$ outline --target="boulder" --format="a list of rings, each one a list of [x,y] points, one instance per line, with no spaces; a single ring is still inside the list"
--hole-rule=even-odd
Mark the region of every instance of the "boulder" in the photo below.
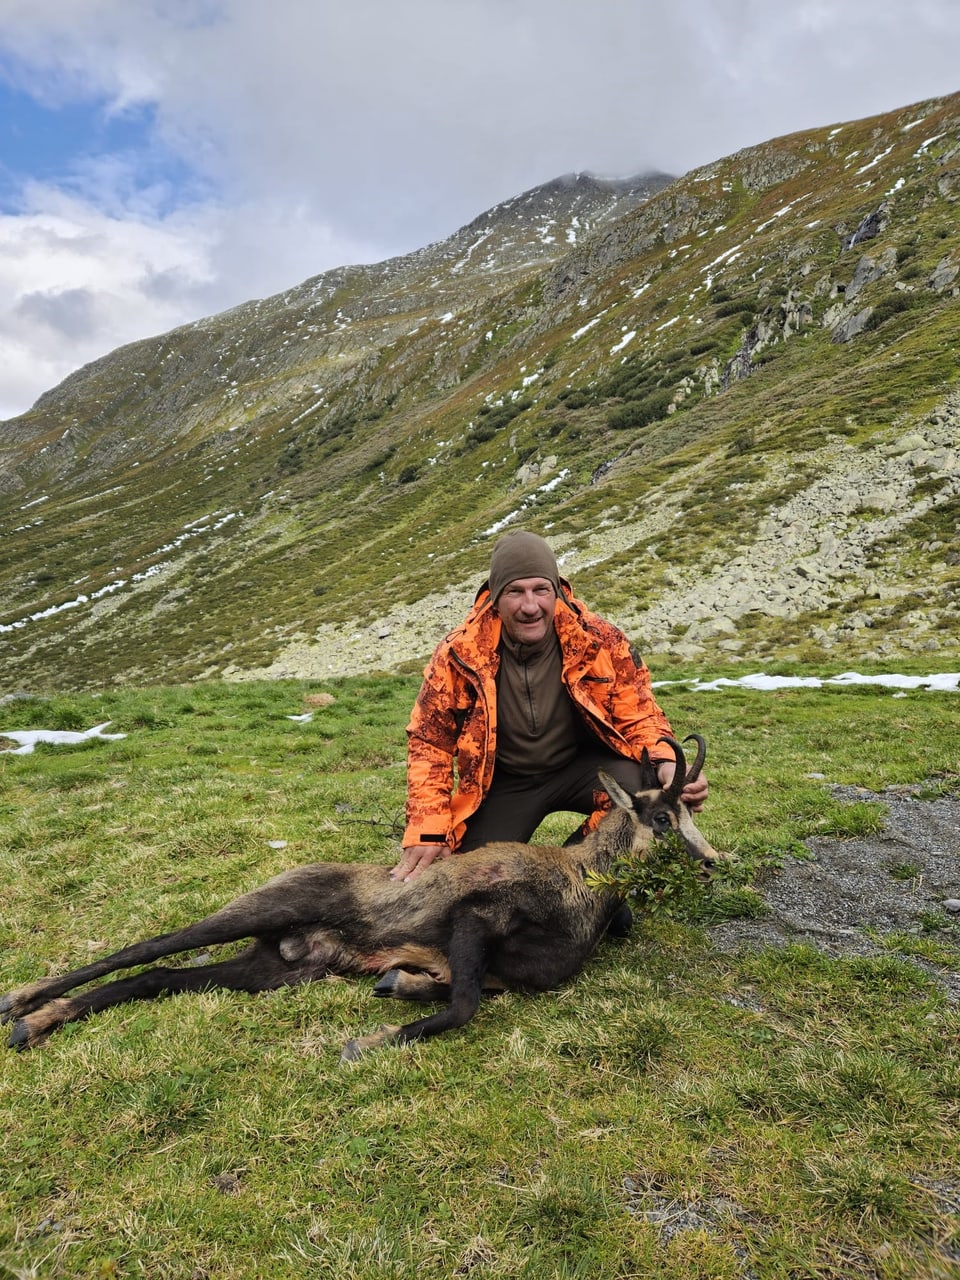
[[[837,343],[848,342],[865,329],[874,311],[873,306],[868,306],[860,311],[848,316],[835,326],[832,332],[832,340]]]

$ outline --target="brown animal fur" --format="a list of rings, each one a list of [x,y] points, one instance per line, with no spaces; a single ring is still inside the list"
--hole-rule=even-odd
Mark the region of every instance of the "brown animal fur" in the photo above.
[[[670,829],[679,833],[691,855],[709,866],[722,857],[701,836],[679,794],[686,780],[695,777],[703,763],[704,746],[698,737],[698,756],[688,776],[680,745],[669,739],[677,754],[677,773],[669,789],[660,789],[648,759],[644,766],[650,785],[631,797],[611,778],[600,777],[614,804],[597,829],[580,844],[564,848],[501,842],[434,863],[413,884],[392,879],[386,867],[322,863],[292,868],[193,925],[131,945],[70,973],[29,983],[0,1000],[0,1018],[14,1023],[8,1044],[21,1050],[39,1044],[57,1027],[123,1001],[218,987],[255,992],[312,981],[332,974],[380,974],[374,994],[407,1000],[446,1001],[446,1008],[399,1027],[387,1027],[345,1045],[345,1060],[388,1041],[407,1042],[463,1025],[476,1013],[483,991],[510,989],[545,991],[573,977],[594,949],[622,903],[614,892],[590,888],[584,880],[589,870],[605,871],[617,857],[643,857],[653,840]],[[246,938],[255,941],[232,960],[184,968],[155,966],[75,995],[66,994],[117,970],[149,964],[171,954]]]

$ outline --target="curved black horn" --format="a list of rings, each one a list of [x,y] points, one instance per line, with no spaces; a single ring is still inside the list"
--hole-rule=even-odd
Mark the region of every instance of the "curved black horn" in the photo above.
[[[658,741],[670,745],[676,756],[676,767],[673,779],[667,788],[663,788],[663,793],[671,802],[678,798],[685,784],[686,776],[686,763],[684,753],[679,742],[669,736],[661,736]]]
[[[689,768],[685,780],[685,785],[692,783],[699,775],[705,760],[706,750],[706,746],[704,738],[700,734],[692,733],[683,740],[684,742],[695,741],[697,745],[697,753],[693,763]]]

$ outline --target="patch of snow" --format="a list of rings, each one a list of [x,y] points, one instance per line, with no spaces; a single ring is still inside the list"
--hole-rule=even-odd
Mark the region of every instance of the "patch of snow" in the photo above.
[[[782,217],[789,212],[799,203],[803,200],[809,198],[809,193],[775,211],[771,218],[757,226],[755,234],[761,232],[771,225],[778,219]]]
[[[13,731],[0,730],[0,737],[10,739],[22,744],[4,754],[31,754],[38,742],[60,745],[76,745],[95,737],[107,740],[117,740],[125,738],[126,734],[107,734],[103,732],[112,723],[108,721],[82,732],[47,730]]]
[[[871,168],[879,164],[893,149],[892,144],[887,150],[881,153],[857,170],[857,175],[862,174]]]
[[[290,425],[295,425],[320,408],[324,406],[325,401],[321,398],[304,410],[298,415],[292,419]]]
[[[945,135],[941,133],[930,138],[921,143],[914,155],[915,158],[922,156],[927,149]]]
[[[568,468],[564,468],[552,479],[539,487],[526,499],[521,503],[520,507],[482,531],[481,536],[488,536],[498,533],[525,513],[536,501],[537,495],[552,491],[569,476],[570,472]]]
[[[727,250],[701,269],[701,274],[709,274],[713,268],[727,261],[733,261],[739,254],[743,246],[738,244]]]
[[[901,690],[912,689],[923,689],[948,692],[960,690],[960,673],[946,673],[923,676],[907,676],[893,673],[869,676],[853,672],[846,672],[839,675],[822,679],[818,677],[778,676],[756,673],[736,679],[724,678],[703,682],[696,680],[689,684],[690,692],[707,692],[736,687],[760,691],[773,691],[791,688],[819,688],[825,685],[873,685]],[[661,683],[687,683],[682,681]]]
[[[456,274],[460,273],[467,264],[472,254],[492,233],[492,229],[486,229],[476,241],[467,248],[463,257],[451,268],[451,272]]]
[[[0,624],[0,634],[8,633],[22,628],[33,622],[41,621],[67,610],[75,609],[115,592],[128,585],[128,582],[138,583],[158,575],[169,567],[169,561],[159,561],[142,571],[135,573],[128,579],[119,579],[88,594],[82,593],[75,598],[33,613],[8,624]],[[242,516],[243,512],[228,512],[221,515],[211,524],[203,522],[214,519],[218,512],[184,526],[184,531],[171,542],[156,549],[153,555],[158,556],[178,549],[190,539],[206,533],[216,532],[232,521]]]
[[[605,312],[601,312],[576,331],[571,336],[571,341],[578,339],[586,333],[600,321]]]

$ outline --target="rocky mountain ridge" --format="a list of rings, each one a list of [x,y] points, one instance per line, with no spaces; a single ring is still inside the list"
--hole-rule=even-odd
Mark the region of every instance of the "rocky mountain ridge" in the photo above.
[[[886,660],[938,646],[958,652],[958,417],[960,97],[953,95],[871,119],[779,138],[678,178],[615,184],[576,174],[503,203],[444,241],[397,260],[328,272],[283,293],[113,353],[51,389],[26,416],[0,425],[0,644],[8,679],[62,686],[218,675],[330,675],[418,663],[471,600],[498,530],[523,522],[549,536],[579,592],[665,661],[759,661],[840,653]]]
[[[680,660],[696,663],[707,651],[725,659],[750,656],[748,641],[738,635],[744,619],[752,614],[787,621],[801,614],[816,616],[851,599],[850,582],[856,582],[858,607],[811,629],[811,637],[829,657],[855,647],[858,657],[874,662],[911,653],[955,652],[950,641],[960,634],[960,599],[956,595],[930,600],[903,614],[882,590],[891,570],[885,557],[896,554],[897,534],[919,514],[930,511],[931,498],[910,502],[918,480],[930,468],[945,479],[946,494],[960,497],[960,394],[954,394],[924,431],[912,431],[866,456],[840,439],[828,443],[822,452],[823,471],[817,483],[767,514],[752,545],[729,563],[664,575],[664,588],[653,605],[619,613],[618,622],[645,650],[656,649],[659,636],[682,633],[670,650]],[[348,625],[320,626],[311,636],[297,635],[269,666],[246,673],[230,666],[222,673],[228,677],[321,678],[395,666],[428,649],[471,606],[478,583],[474,580],[428,596],[411,606],[397,606],[359,630]],[[608,556],[662,530],[662,521],[643,530],[604,528],[598,540]],[[935,555],[934,568],[944,574],[960,563],[960,544],[931,540],[920,549]],[[563,572],[575,578],[582,558],[561,554]],[[887,620],[895,620],[898,636],[885,635]]]

